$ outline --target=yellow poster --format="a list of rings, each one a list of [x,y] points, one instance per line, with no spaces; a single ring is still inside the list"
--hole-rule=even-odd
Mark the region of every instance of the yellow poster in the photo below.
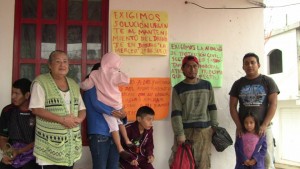
[[[168,16],[166,12],[150,11],[140,11],[116,10],[111,12],[112,44],[112,50],[120,55],[167,55],[168,45]]]
[[[171,90],[170,78],[131,78],[129,86],[124,86],[120,87],[122,94],[122,98],[124,109],[127,114],[128,121],[135,121],[136,117],[136,113],[139,107],[144,106],[148,106],[152,108],[155,112],[154,120],[159,120],[167,117],[169,110]]]

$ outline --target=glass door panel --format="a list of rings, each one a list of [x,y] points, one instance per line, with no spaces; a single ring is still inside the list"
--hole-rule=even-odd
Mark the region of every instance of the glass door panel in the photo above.
[[[23,24],[21,27],[21,58],[35,58],[36,44],[36,26],[33,24]]]
[[[41,52],[41,58],[46,59],[49,57],[50,53],[56,49],[56,25],[43,25],[42,28],[42,35]]]
[[[42,3],[43,1],[42,8],[42,18],[47,19],[56,19],[57,11],[57,0],[43,0]]]
[[[88,75],[91,71],[93,66],[94,65],[87,65],[86,69],[87,67],[87,70],[86,71]]]
[[[102,5],[102,0],[89,0],[88,3],[88,20],[100,21],[102,17],[101,13]]]
[[[36,18],[37,16],[37,0],[23,0],[22,3],[22,17],[25,18]]]
[[[86,69],[87,68],[86,70],[87,74],[91,74],[90,73],[94,65],[87,65]]]
[[[35,64],[21,64],[20,67],[20,78],[27,78],[32,81],[33,79],[34,81],[35,75]]]
[[[69,67],[69,71],[67,76],[70,78],[71,78],[77,82],[78,84],[81,80],[81,66],[79,65],[70,65]]]
[[[69,0],[68,3],[68,19],[71,20],[81,20],[82,18],[82,0]]]
[[[41,68],[40,72],[42,73],[40,74],[48,73],[49,71],[49,69],[48,64],[42,64],[40,68]]]
[[[102,36],[102,31],[101,27],[94,26],[90,26],[88,27],[87,38],[87,59],[90,60],[100,60],[102,52],[101,42]]]
[[[71,59],[81,59],[82,53],[82,27],[80,26],[69,26],[68,29],[68,35],[67,40],[68,38],[67,45],[67,52],[70,60]]]

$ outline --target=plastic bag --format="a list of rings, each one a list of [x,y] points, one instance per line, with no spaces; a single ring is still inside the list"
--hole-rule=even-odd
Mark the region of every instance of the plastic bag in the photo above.
[[[30,161],[35,159],[35,157],[33,155],[33,149],[28,150],[30,151],[24,152],[23,153],[18,155],[19,156],[16,156],[12,163],[12,166],[15,168],[19,168],[23,166],[29,162]],[[28,144],[20,143],[15,143],[11,146],[15,149],[17,149],[25,147]]]
[[[218,152],[222,152],[223,151],[229,146],[233,144],[233,142],[229,134],[226,130],[226,129],[221,127],[217,127],[215,132],[214,133],[212,137],[212,142]]]

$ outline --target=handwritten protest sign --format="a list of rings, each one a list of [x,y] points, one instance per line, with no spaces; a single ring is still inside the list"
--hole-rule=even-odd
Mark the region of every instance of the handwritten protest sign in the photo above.
[[[126,111],[128,120],[133,121],[136,119],[136,113],[139,107],[144,106],[148,106],[155,110],[155,120],[163,119],[167,116],[169,111],[170,97],[171,91],[170,78],[131,78],[130,85],[120,87],[122,94],[122,98],[125,111]]]
[[[168,16],[166,12],[146,11],[137,11],[119,10],[115,10],[111,12],[112,42],[112,50],[120,55],[166,55],[168,48]]]
[[[182,73],[181,69],[182,61],[183,57],[189,55],[193,55],[197,57],[199,61],[199,69],[198,74],[201,79],[205,79],[211,82],[213,87],[222,87],[223,69],[223,52],[222,45],[218,44],[206,44],[186,43],[171,43],[169,48],[170,52],[170,69],[171,83],[173,87],[178,83],[184,79],[184,75]]]

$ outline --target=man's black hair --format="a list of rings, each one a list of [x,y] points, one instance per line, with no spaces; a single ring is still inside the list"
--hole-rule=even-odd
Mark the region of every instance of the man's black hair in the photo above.
[[[23,95],[24,95],[28,92],[30,92],[31,82],[29,79],[25,78],[22,78],[17,80],[13,83],[12,87],[15,88],[20,89]]]
[[[249,57],[255,57],[257,61],[258,65],[259,63],[260,65],[259,58],[255,53],[248,53],[244,55],[243,60],[243,64],[244,62],[244,60]]]
[[[147,115],[153,115],[154,117],[155,113],[154,111],[151,107],[145,106],[141,106],[143,107],[140,107],[137,111],[136,117],[142,117],[142,118]]]

